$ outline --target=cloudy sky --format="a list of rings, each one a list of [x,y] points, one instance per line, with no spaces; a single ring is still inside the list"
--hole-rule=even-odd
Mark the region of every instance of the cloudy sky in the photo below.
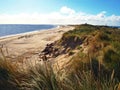
[[[109,25],[120,26],[120,0],[0,0],[0,24],[79,24],[86,23],[98,25]]]

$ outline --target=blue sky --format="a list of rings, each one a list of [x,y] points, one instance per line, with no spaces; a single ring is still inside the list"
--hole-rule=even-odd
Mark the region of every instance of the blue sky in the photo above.
[[[76,24],[82,23],[99,24],[118,25],[120,24],[120,4],[119,6],[120,0],[0,0],[0,23],[21,23],[42,24]],[[75,21],[74,19],[75,17]]]

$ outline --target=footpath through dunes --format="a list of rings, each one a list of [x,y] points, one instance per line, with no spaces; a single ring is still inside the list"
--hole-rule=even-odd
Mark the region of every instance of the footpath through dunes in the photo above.
[[[62,26],[48,30],[43,30],[36,32],[23,34],[9,37],[0,39],[0,41],[1,47],[4,53],[7,58],[12,58],[13,61],[16,60],[17,57],[18,61],[23,63],[25,60],[27,63],[29,59],[33,64],[33,60],[34,61],[39,59],[39,54],[46,46],[46,45],[54,42],[58,40],[62,37],[63,33],[64,33],[70,30],[72,30],[75,28],[72,26]]]

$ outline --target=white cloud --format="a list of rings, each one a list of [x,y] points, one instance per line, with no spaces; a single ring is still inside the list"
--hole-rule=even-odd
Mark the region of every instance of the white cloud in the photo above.
[[[74,10],[65,6],[61,8],[60,11],[61,13],[66,14],[74,14],[76,12]]]
[[[89,14],[82,12],[77,12],[74,10],[65,6],[63,7],[57,12],[52,12],[47,14],[35,13],[32,14],[24,13],[14,15],[2,14],[0,16],[0,24],[79,24],[86,23],[98,25],[120,25],[120,16],[113,15],[109,16],[106,16],[107,11],[103,11],[97,14]]]
[[[102,18],[104,18],[106,13],[106,11],[104,11],[100,12],[98,15],[97,13],[97,17]]]

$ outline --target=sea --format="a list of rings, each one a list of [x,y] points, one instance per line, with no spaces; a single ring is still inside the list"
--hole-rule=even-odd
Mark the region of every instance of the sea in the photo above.
[[[36,25],[36,24],[31,25],[33,24],[0,24],[0,38],[3,37],[14,35],[19,34],[20,34],[29,32],[42,30],[45,29],[43,30],[50,29],[57,27],[59,25],[49,25],[43,24],[45,25],[39,24]],[[112,26],[110,27],[115,27],[120,28],[120,26]]]
[[[0,24],[0,37],[9,36],[23,33],[35,31],[43,30],[44,28],[44,30],[49,29],[51,29],[57,27],[56,25],[40,25],[42,24],[38,25],[34,25],[24,24]]]

